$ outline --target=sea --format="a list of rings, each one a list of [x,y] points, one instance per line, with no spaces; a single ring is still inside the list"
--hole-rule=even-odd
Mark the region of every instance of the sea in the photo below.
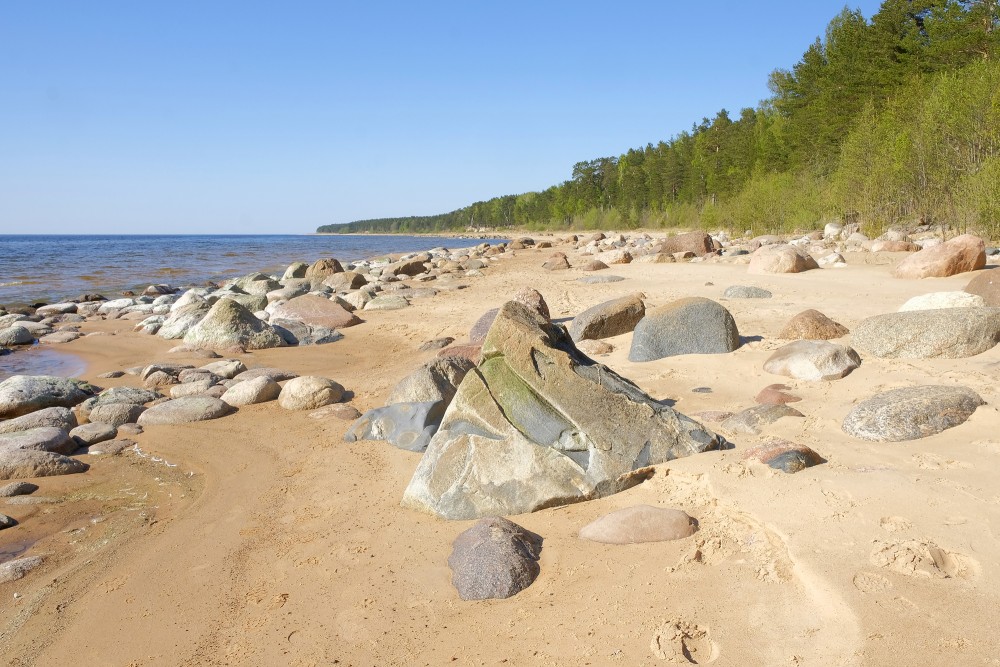
[[[387,235],[41,235],[0,235],[0,304],[8,306],[59,302],[87,294],[100,294],[112,300],[129,290],[139,293],[149,285],[163,283],[182,288],[239,277],[256,271],[279,275],[294,261],[311,263],[318,259],[334,257],[344,263],[391,254],[427,250],[437,247],[454,249],[471,247],[483,242],[497,243],[506,239]],[[14,374],[45,374],[71,376],[82,371],[83,365],[72,355],[55,348],[34,348],[0,356],[0,380]]]

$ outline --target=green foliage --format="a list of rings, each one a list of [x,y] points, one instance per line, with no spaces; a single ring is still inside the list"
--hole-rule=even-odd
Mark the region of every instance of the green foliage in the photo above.
[[[860,220],[868,231],[909,220],[973,226],[995,236],[998,232],[998,158],[1000,145],[1000,0],[885,0],[870,21],[857,11],[843,9],[790,69],[775,70],[768,81],[773,96],[754,109],[742,109],[737,119],[724,109],[666,141],[573,165],[571,179],[542,191],[499,197],[436,216],[368,220],[321,227],[318,231],[424,232],[465,229],[501,230],[507,228],[596,230],[663,227],[731,228],[759,233],[811,228],[831,215]]]

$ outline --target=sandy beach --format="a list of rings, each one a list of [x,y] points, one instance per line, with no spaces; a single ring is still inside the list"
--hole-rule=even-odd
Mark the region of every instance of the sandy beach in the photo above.
[[[650,480],[615,495],[507,518],[544,537],[538,579],[508,600],[463,601],[452,587],[448,559],[453,540],[474,521],[449,521],[399,506],[421,456],[378,441],[344,442],[350,421],[282,409],[274,402],[246,406],[222,420],[144,428],[135,451],[89,459],[88,473],[36,479],[43,502],[0,507],[21,524],[0,533],[0,553],[44,556],[44,565],[0,588],[0,662],[11,665],[519,665],[545,666],[698,664],[739,665],[999,665],[1000,497],[995,480],[1000,471],[1000,347],[959,359],[885,359],[862,354],[862,365],[841,380],[814,382],[767,374],[762,365],[785,342],[776,335],[795,314],[813,307],[851,330],[867,317],[895,311],[912,296],[963,289],[975,273],[917,280],[893,278],[890,269],[909,253],[844,252],[847,266],[786,274],[749,275],[746,263],[727,261],[615,264],[608,271],[624,281],[583,285],[581,270],[545,271],[540,266],[555,251],[564,251],[574,268],[588,259],[557,239],[554,248],[507,251],[478,276],[400,310],[361,312],[363,323],[342,330],[343,339],[327,345],[266,349],[235,355],[249,367],[274,367],[335,380],[353,394],[348,403],[362,412],[383,405],[395,384],[438,353],[417,350],[427,340],[449,336],[461,343],[479,317],[527,286],[542,293],[554,321],[564,323],[591,306],[641,291],[647,311],[685,296],[708,297],[730,310],[744,342],[734,353],[680,355],[642,363],[628,361],[632,332],[606,339],[615,351],[594,358],[684,414],[749,409],[761,388],[780,382],[802,400],[792,405],[805,416],[780,418],[757,435],[729,433],[704,420],[736,446],[658,464]],[[840,425],[856,403],[889,389],[927,384],[971,387],[985,402],[966,422],[940,433],[904,442],[870,442],[847,435]],[[172,352],[177,342],[132,331],[135,320],[84,321],[82,333],[103,332],[60,346],[86,361],[85,379],[101,387],[138,386],[138,377],[102,379],[99,374],[160,361],[201,365],[209,360]],[[611,511],[637,505],[682,509],[698,521],[696,534],[676,541],[613,545],[578,539],[580,528]],[[744,451],[775,436],[811,448],[827,461],[792,475],[741,459]],[[753,285],[773,292],[770,299],[725,299],[722,292],[731,285]],[[658,655],[654,646],[683,631],[690,656]]]

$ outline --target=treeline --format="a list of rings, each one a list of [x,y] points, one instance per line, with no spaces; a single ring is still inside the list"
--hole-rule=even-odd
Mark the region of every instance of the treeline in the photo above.
[[[755,108],[744,108],[735,119],[725,109],[669,140],[610,157],[576,163],[571,179],[544,191],[499,197],[438,216],[380,219],[319,227],[319,232],[427,232],[473,228],[614,229],[641,227],[721,227],[758,233],[808,229],[832,218],[859,221],[872,233],[899,223],[949,224],[1000,238],[1000,0],[886,0],[869,21],[858,11],[842,10],[792,68],[773,71],[768,84],[773,95]]]

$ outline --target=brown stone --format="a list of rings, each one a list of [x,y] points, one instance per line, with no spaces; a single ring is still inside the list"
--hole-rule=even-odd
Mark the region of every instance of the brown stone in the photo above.
[[[321,280],[333,274],[345,271],[339,261],[333,258],[327,258],[325,259],[320,259],[313,263],[306,271],[305,278],[312,280]]]
[[[991,269],[977,274],[969,283],[965,288],[966,292],[980,296],[984,299],[986,305],[993,307],[1000,307],[1000,269]]]
[[[605,270],[609,268],[609,266],[603,262],[599,260],[592,260],[579,267],[584,271],[589,271],[587,272]]]
[[[691,232],[668,237],[658,244],[660,247],[660,252],[672,255],[676,253],[692,253],[692,256],[700,256],[713,252],[714,249],[711,237],[703,232]]]
[[[770,245],[760,247],[751,256],[748,273],[753,274],[786,273],[796,273],[819,268],[817,262],[806,252],[790,245]]]
[[[750,449],[744,452],[742,459],[757,461],[775,469],[788,473],[794,473],[811,466],[825,462],[823,458],[809,447],[781,439],[773,438],[764,444]]]
[[[552,271],[555,270],[563,270],[571,268],[567,258],[565,254],[561,252],[556,252],[543,263],[542,268]]]
[[[828,340],[841,337],[849,333],[848,329],[817,310],[809,309],[794,316],[782,329],[777,338],[786,339]]]
[[[759,404],[780,405],[788,403],[801,401],[801,398],[786,392],[789,387],[783,384],[772,384],[762,389],[754,399]]]
[[[268,308],[272,319],[286,319],[298,321],[314,327],[325,327],[331,329],[336,329],[353,326],[362,322],[359,318],[345,309],[337,303],[326,298],[309,294],[305,294],[278,305],[273,305]]]
[[[482,350],[482,344],[466,344],[464,345],[455,345],[441,349],[436,356],[441,357],[456,356],[466,358],[477,364],[480,362]]]
[[[888,240],[884,241],[876,241],[872,243],[871,252],[916,252],[921,250],[921,247],[913,243],[906,241],[897,241]]]
[[[908,257],[895,266],[892,273],[896,278],[916,279],[930,277],[945,277],[983,268],[986,264],[985,245],[982,238],[967,233],[956,237],[942,244],[924,249]]]

